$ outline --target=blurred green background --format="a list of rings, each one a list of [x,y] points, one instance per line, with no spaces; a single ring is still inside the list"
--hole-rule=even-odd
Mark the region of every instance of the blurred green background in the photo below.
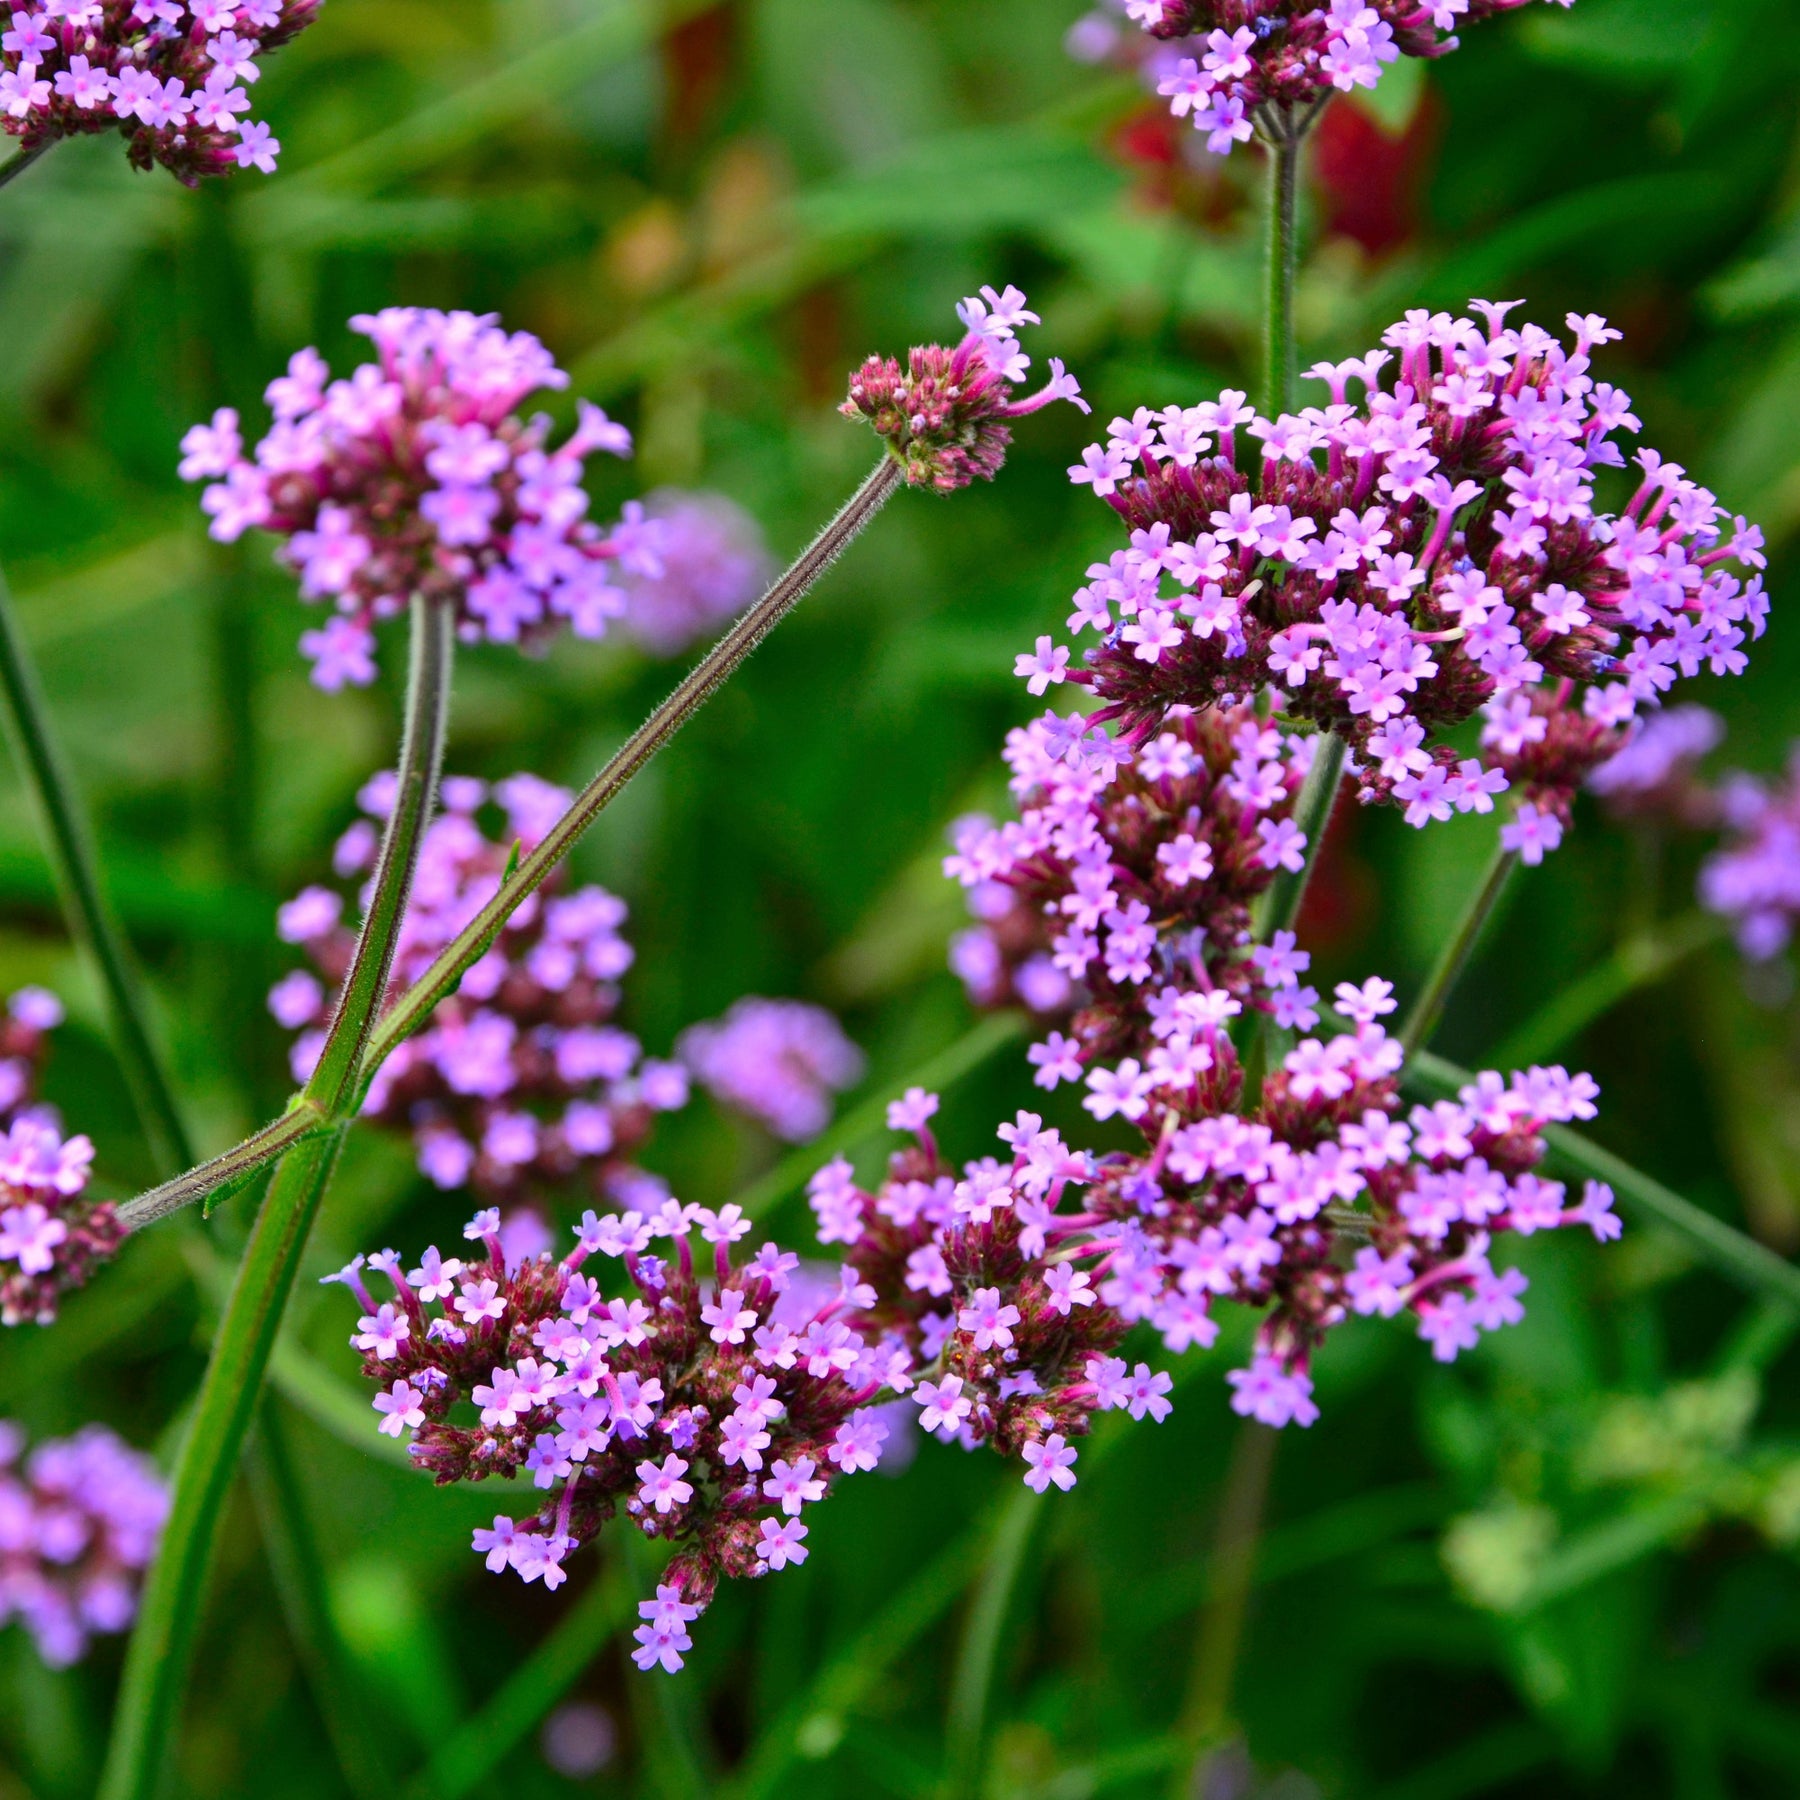
[[[186,1795],[945,1795],[959,1766],[982,1794],[1721,1799],[1800,1792],[1800,1429],[1787,1327],[1641,1227],[1617,1247],[1531,1242],[1529,1321],[1444,1371],[1396,1326],[1344,1329],[1316,1369],[1324,1420],[1280,1441],[1241,1634],[1218,1538],[1224,1493],[1257,1473],[1220,1379],[1237,1339],[1186,1365],[1167,1425],[1104,1424],[1074,1493],[1022,1511],[1016,1470],[928,1443],[904,1474],[852,1481],[818,1514],[806,1567],[719,1598],[678,1681],[634,1675],[611,1628],[645,1580],[611,1539],[556,1596],[484,1575],[466,1537],[506,1494],[434,1491],[382,1453],[344,1345],[346,1309],[306,1283],[256,1469],[293,1493],[299,1514],[238,1494],[228,1520],[175,1787]],[[282,171],[193,193],[128,171],[115,141],[67,144],[0,198],[0,547],[201,1135],[217,1148],[281,1104],[284,1043],[266,1013],[276,902],[321,875],[358,783],[392,756],[394,690],[320,696],[293,648],[308,618],[259,541],[220,551],[173,474],[180,431],[225,402],[260,420],[260,388],[303,343],[351,365],[350,313],[398,302],[499,309],[639,433],[637,462],[598,474],[597,513],[657,484],[716,486],[754,511],[779,553],[798,547],[869,465],[872,443],[832,411],[856,359],[954,332],[953,303],[983,281],[1018,281],[1045,316],[1028,349],[1066,357],[1105,418],[1250,383],[1258,330],[1257,163],[1199,166],[1131,80],[1064,56],[1079,0],[331,0],[316,28],[267,64],[256,102],[284,144]],[[1603,310],[1628,332],[1604,371],[1635,394],[1647,438],[1769,529],[1777,609],[1747,679],[1694,685],[1731,720],[1730,760],[1772,771],[1800,726],[1800,638],[1785,615],[1800,502],[1800,31],[1791,0],[1582,0],[1469,30],[1456,57],[1391,73],[1374,103],[1333,106],[1308,173],[1301,362],[1364,348],[1404,306],[1523,295],[1535,320]],[[1030,422],[998,485],[945,501],[904,494],[745,672],[603,820],[577,861],[632,904],[625,1020],[654,1052],[746,991],[830,1004],[868,1051],[878,1098],[973,1023],[942,956],[961,903],[935,869],[948,819],[1002,798],[999,740],[1032,707],[1009,667],[1114,538],[1109,514],[1064,479],[1085,427],[1064,408]],[[1800,1069],[1785,999],[1713,949],[1644,987],[1566,1048],[1602,1081],[1604,1142],[1783,1251],[1800,1247]],[[97,1418],[164,1453],[201,1367],[211,1302],[191,1232],[141,1237],[53,1329],[0,1340],[0,1412],[48,1434]],[[1571,844],[1522,884],[1442,1033],[1447,1055],[1484,1060],[1569,983],[1689,913],[1696,846],[1637,839],[1588,810]],[[450,767],[584,780],[672,679],[624,645],[561,643],[541,662],[486,648],[461,659]],[[1308,923],[1323,973],[1418,978],[1488,852],[1491,820],[1411,831],[1358,815],[1336,840]],[[48,1087],[120,1193],[150,1176],[89,981],[66,946],[26,799],[10,771],[0,792],[0,981],[49,983],[70,1001]],[[85,1795],[97,1769],[119,1646],[51,1676],[16,1629],[0,1632],[0,1800]],[[422,1187],[403,1148],[362,1136],[332,1194],[312,1262],[453,1234],[460,1205]],[[649,1157],[688,1199],[718,1203],[777,1160],[771,1144],[698,1104],[664,1125]],[[1032,1092],[1015,1049],[956,1087],[940,1122],[962,1156]],[[539,1726],[569,1702],[607,1709],[617,1742],[594,1775],[554,1771]],[[967,1678],[992,1646],[992,1697],[976,1740]],[[229,1253],[250,1202],[238,1198],[206,1230]],[[1195,1710],[1224,1718],[1194,1774]]]

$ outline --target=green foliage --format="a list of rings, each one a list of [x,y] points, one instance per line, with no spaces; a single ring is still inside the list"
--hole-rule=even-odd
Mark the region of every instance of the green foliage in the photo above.
[[[758,513],[778,551],[799,547],[868,466],[870,445],[831,411],[856,358],[951,332],[953,302],[983,280],[1018,280],[1046,316],[1039,346],[1079,372],[1100,416],[1254,383],[1261,270],[1250,157],[1195,179],[1144,158],[1136,90],[1061,54],[1077,0],[332,0],[318,26],[267,64],[257,103],[285,144],[283,172],[192,195],[127,170],[113,142],[64,145],[0,197],[0,550],[203,1148],[220,1149],[280,1109],[289,1083],[262,993],[286,964],[271,930],[275,903],[320,874],[358,783],[393,756],[398,642],[373,693],[317,695],[293,650],[307,617],[260,544],[220,552],[173,473],[180,430],[222,403],[245,409],[300,344],[349,362],[348,315],[398,301],[499,309],[637,429],[639,462],[604,475],[598,510],[656,483],[718,486]],[[902,1476],[859,1478],[819,1511],[806,1567],[720,1598],[682,1678],[640,1678],[623,1663],[617,1625],[648,1578],[610,1539],[556,1596],[484,1575],[467,1538],[509,1495],[430,1488],[377,1437],[346,1354],[343,1302],[306,1279],[372,1242],[418,1248],[459,1222],[394,1145],[352,1137],[271,1360],[276,1443],[229,1508],[176,1775],[183,1798],[364,1795],[371,1770],[345,1748],[374,1735],[400,1793],[837,1795],[1148,1796],[1190,1779],[1180,1727],[1200,1623],[1220,1593],[1209,1547],[1237,1432],[1220,1379],[1247,1333],[1184,1365],[1166,1426],[1105,1423],[1074,1491],[1010,1530],[1017,1474],[929,1443]],[[1743,1296],[1641,1215],[1619,1247],[1529,1243],[1529,1321],[1447,1372],[1394,1326],[1348,1326],[1316,1370],[1324,1419],[1280,1443],[1229,1704],[1247,1748],[1208,1744],[1213,1793],[1400,1799],[1790,1795],[1799,1783],[1800,1460],[1789,1314],[1739,1316]],[[957,908],[931,870],[949,818],[1000,799],[999,738],[1030,706],[1009,668],[1111,538],[1105,514],[1063,480],[1084,426],[1064,408],[1029,423],[998,486],[943,503],[907,494],[583,844],[576,862],[632,903],[628,1022],[655,1052],[747,990],[833,1004],[871,1056],[841,1142],[870,1162],[880,1101],[935,1056],[963,1070],[938,1123],[968,1156],[1031,1091],[1015,1043],[980,1039],[940,954]],[[1648,438],[1770,528],[1776,620],[1746,680],[1704,694],[1731,718],[1734,759],[1767,769],[1800,727],[1800,640],[1785,612],[1800,514],[1800,45],[1786,0],[1582,0],[1470,29],[1459,54],[1384,87],[1378,125],[1417,146],[1416,216],[1380,257],[1358,248],[1315,183],[1302,191],[1301,363],[1362,347],[1401,308],[1505,290],[1542,320],[1599,309],[1628,330],[1607,371],[1636,395]],[[1785,1254],[1800,1240],[1800,1070],[1790,1016],[1747,998],[1730,954],[1690,934],[1691,872],[1587,815],[1565,850],[1520,880],[1445,1017],[1444,1053],[1474,1065],[1510,1034],[1595,1069],[1606,1147]],[[251,1208],[243,1194],[207,1223],[146,1232],[53,1329],[0,1340],[0,1410],[47,1434],[100,1417],[171,1461]],[[619,645],[560,645],[542,662],[479,647],[461,657],[448,767],[583,782],[669,685],[672,672]],[[49,1087],[121,1194],[157,1175],[108,1045],[103,1002],[67,945],[23,787],[0,788],[0,982],[46,981],[72,1004]],[[1310,911],[1322,972],[1421,980],[1487,853],[1481,833],[1359,816]],[[0,1797],[91,1794],[120,1660],[116,1644],[54,1676],[0,1631]],[[786,1230],[804,1169],[698,1106],[655,1149],[683,1197],[715,1203],[748,1188]],[[586,1785],[553,1774],[536,1747],[539,1720],[569,1694],[605,1703],[621,1725],[618,1760]]]

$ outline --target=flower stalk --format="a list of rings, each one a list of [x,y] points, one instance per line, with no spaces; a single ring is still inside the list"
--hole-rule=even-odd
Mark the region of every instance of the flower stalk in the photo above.
[[[1483,931],[1498,905],[1520,860],[1519,851],[1498,847],[1481,884],[1465,908],[1397,1036],[1409,1056],[1430,1040],[1455,986],[1472,957]]]
[[[396,793],[367,910],[329,1037],[301,1104],[334,1125],[327,1135],[304,1137],[280,1163],[265,1197],[225,1310],[177,1467],[173,1508],[129,1650],[101,1792],[102,1800],[153,1800],[187,1683],[219,1516],[259,1401],[268,1364],[310,1231],[327,1187],[355,1100],[357,1068],[388,976],[423,832],[435,795],[447,719],[454,623],[449,608],[413,599],[409,675]]]

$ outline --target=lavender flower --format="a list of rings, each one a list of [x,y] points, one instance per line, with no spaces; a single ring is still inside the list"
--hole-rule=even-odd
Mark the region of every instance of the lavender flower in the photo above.
[[[578,1181],[587,1195],[641,1196],[656,1182],[630,1161],[658,1114],[685,1105],[689,1083],[680,1065],[643,1059],[638,1041],[614,1023],[621,979],[635,954],[621,935],[626,904],[596,885],[570,890],[561,869],[513,915],[493,945],[436,1010],[427,1029],[400,1045],[375,1077],[364,1104],[366,1117],[412,1134],[422,1171],[442,1189],[469,1187],[496,1203],[539,1197]],[[415,980],[496,890],[513,844],[533,849],[568,804],[569,794],[527,774],[498,783],[491,795],[507,822],[501,839],[487,837],[476,815],[491,800],[486,784],[460,776],[443,782],[444,811],[425,832],[411,901],[398,935],[392,982],[396,992]],[[288,903],[278,916],[281,935],[306,949],[318,973],[289,973],[270,993],[277,1022],[300,1033],[292,1057],[296,1080],[305,1080],[322,1047],[329,999],[347,969],[354,941],[339,892],[312,886]],[[360,796],[365,814],[339,841],[333,863],[342,877],[362,876],[373,864],[380,821],[392,805],[392,776],[369,782]]]
[[[1473,304],[1486,323],[1416,310],[1383,335],[1389,349],[1309,371],[1327,385],[1332,404],[1264,421],[1233,391],[1213,403],[1121,417],[1070,473],[1120,513],[1131,539],[1077,591],[1068,629],[1099,636],[1078,667],[1047,638],[1017,668],[1035,692],[1073,682],[1101,703],[1087,723],[1122,720],[1132,748],[1154,739],[1172,704],[1221,704],[1272,686],[1290,717],[1346,738],[1363,799],[1396,801],[1413,825],[1492,805],[1511,786],[1522,804],[1516,833],[1545,848],[1567,825],[1572,794],[1624,742],[1624,726],[1683,675],[1740,673],[1768,612],[1759,576],[1742,581],[1725,566],[1762,567],[1761,532],[1738,518],[1725,530],[1716,498],[1648,449],[1637,455],[1643,479],[1618,517],[1595,505],[1593,470],[1624,464],[1612,432],[1636,426],[1626,394],[1590,376],[1590,350],[1617,335],[1602,319],[1570,315],[1571,348],[1535,326],[1505,327],[1507,305]],[[1479,755],[1469,757],[1436,739],[1477,713],[1485,720]],[[1395,351],[1399,359],[1391,392],[1378,384]],[[1244,437],[1260,440],[1261,454],[1245,469]],[[1348,399],[1351,381],[1364,384],[1362,405]]]
[[[60,1296],[84,1284],[96,1266],[112,1257],[124,1236],[113,1203],[84,1197],[94,1148],[86,1136],[63,1137],[56,1111],[34,1099],[38,1072],[48,1048],[48,1034],[64,1017],[60,1002],[44,989],[28,987],[15,992],[0,1023],[0,1324],[52,1323]]]
[[[1384,68],[1403,55],[1433,59],[1459,47],[1454,28],[1523,6],[1529,0],[1331,0],[1323,6],[1303,0],[1105,0],[1104,6],[1077,23],[1067,40],[1070,52],[1086,62],[1117,56],[1140,67],[1147,85],[1168,100],[1175,118],[1188,117],[1213,154],[1225,155],[1276,114],[1307,118],[1334,92],[1376,87]],[[1141,27],[1152,41],[1135,50],[1116,22],[1121,17]],[[1574,0],[1554,0],[1566,9]]]
[[[749,996],[737,1001],[722,1019],[690,1027],[677,1042],[676,1055],[716,1100],[762,1124],[775,1135],[794,1143],[816,1136],[829,1121],[833,1094],[853,1086],[863,1074],[864,1057],[828,1011],[802,1002]]]
[[[636,1630],[638,1666],[678,1669],[691,1642],[686,1628],[710,1601],[720,1577],[757,1578],[807,1558],[805,1512],[842,1475],[874,1466],[886,1430],[864,1409],[876,1394],[910,1386],[909,1358],[898,1343],[858,1334],[844,1314],[873,1300],[849,1279],[820,1293],[796,1276],[798,1258],[769,1244],[739,1264],[731,1248],[751,1227],[734,1205],[715,1212],[668,1199],[652,1211],[584,1218],[568,1255],[509,1261],[499,1240],[498,1211],[479,1213],[465,1231],[471,1259],[443,1258],[434,1246],[410,1274],[392,1251],[368,1260],[392,1285],[394,1300],[379,1302],[363,1281],[363,1257],[337,1275],[363,1308],[356,1336],[384,1434],[407,1434],[414,1462],[441,1483],[529,1473],[544,1502],[530,1517],[498,1516],[472,1540],[490,1570],[559,1587],[567,1557],[621,1510],[646,1535],[679,1546]],[[696,1226],[713,1249],[710,1270],[697,1268],[689,1237]],[[662,1239],[673,1239],[667,1255],[649,1252]],[[602,1256],[599,1278],[583,1265]]]
[[[606,531],[589,521],[581,473],[590,451],[629,455],[631,435],[590,403],[580,402],[578,429],[557,450],[546,449],[547,419],[522,420],[513,409],[533,391],[566,387],[567,379],[535,336],[501,330],[491,315],[397,307],[352,319],[352,328],[375,341],[380,358],[336,382],[315,350],[301,350],[266,392],[276,423],[246,461],[237,413],[227,407],[185,434],[180,472],[187,480],[213,480],[202,498],[214,538],[231,542],[253,526],[287,539],[280,556],[300,576],[303,599],[332,599],[336,610],[324,626],[300,639],[319,686],[329,689],[373,680],[374,623],[399,611],[413,593],[455,608],[463,640],[539,645],[565,624],[580,637],[600,638],[628,604],[614,572],[658,577],[665,529],[631,501],[620,523]]]
[[[1712,827],[1719,822],[1719,797],[1711,786],[1698,777],[1698,764],[1724,740],[1724,724],[1717,714],[1699,705],[1685,705],[1652,712],[1639,720],[1622,748],[1588,776],[1587,788],[1601,799],[1608,811],[1620,817],[1669,820],[1691,828]]]
[[[839,409],[846,417],[867,419],[904,470],[908,484],[948,493],[998,474],[1011,436],[1007,421],[1033,413],[1056,400],[1068,400],[1085,413],[1091,410],[1059,358],[1049,359],[1050,381],[1025,401],[1013,401],[1012,392],[1031,364],[1015,336],[1020,325],[1040,322],[1019,290],[1010,286],[999,292],[990,286],[959,304],[965,335],[953,350],[937,345],[912,348],[905,372],[894,358],[870,357],[851,380],[849,396]]]
[[[68,1439],[43,1442],[26,1457],[24,1433],[15,1425],[0,1419],[0,1627],[16,1617],[34,1637],[40,1657],[53,1668],[79,1661],[93,1635],[123,1632],[135,1616],[140,1578],[153,1556],[168,1509],[168,1490],[154,1466],[103,1426],[90,1426]]]
[[[964,885],[978,924],[954,940],[951,960],[978,1005],[1020,1004],[1043,1019],[1060,1019],[1083,1005],[1133,991],[1153,974],[1208,955],[1207,945],[1232,945],[1247,935],[1250,904],[1307,849],[1305,835],[1290,823],[1294,800],[1310,761],[1314,740],[1268,727],[1249,707],[1200,711],[1178,704],[1169,710],[1162,731],[1132,757],[1104,734],[1052,715],[1009,734],[1005,752],[1022,818],[999,826],[977,815],[958,822],[945,871]]]
[[[160,164],[190,187],[206,176],[252,167],[273,173],[280,147],[267,125],[247,118],[252,101],[246,85],[259,79],[258,57],[285,44],[317,18],[322,0],[23,0],[10,13],[11,29],[0,35],[0,128],[20,139],[25,154],[63,136],[118,131],[127,141],[129,161],[140,170]]]
[[[644,518],[661,529],[658,573],[627,572],[621,580],[626,597],[623,627],[656,656],[671,657],[729,621],[761,594],[773,568],[759,525],[749,513],[720,494],[657,490],[644,499]]]
[[[1754,961],[1768,961],[1788,947],[1800,909],[1800,747],[1795,748],[1783,777],[1769,784],[1741,774],[1728,777],[1717,791],[1718,814],[1725,831],[1723,843],[1702,866],[1699,881],[1701,905],[1732,922],[1741,951]]]

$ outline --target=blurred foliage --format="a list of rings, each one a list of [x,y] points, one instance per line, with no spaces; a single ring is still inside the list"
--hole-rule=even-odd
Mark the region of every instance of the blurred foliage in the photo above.
[[[854,359],[952,331],[952,303],[984,280],[1020,282],[1105,417],[1244,383],[1257,339],[1256,163],[1199,168],[1133,88],[1063,57],[1078,0],[331,0],[319,25],[267,65],[258,104],[285,144],[283,172],[194,194],[129,172],[111,142],[67,144],[0,199],[0,544],[202,1136],[221,1146],[281,1103],[283,1046],[264,1010],[276,901],[317,875],[358,783],[391,754],[395,693],[315,694],[292,647],[305,617],[260,545],[218,551],[173,475],[179,431],[223,402],[245,408],[301,343],[349,363],[348,315],[395,301],[490,308],[534,332],[640,435],[637,463],[606,474],[597,510],[660,482],[716,485],[796,547],[864,471],[872,446],[831,411]],[[1787,1319],[1762,1315],[1647,1230],[1613,1250],[1532,1241],[1530,1319],[1448,1371],[1390,1327],[1349,1326],[1317,1370],[1324,1420],[1281,1441],[1229,1709],[1242,1740],[1194,1746],[1181,1732],[1197,1633],[1224,1602],[1208,1546],[1238,1436],[1214,1356],[1187,1363],[1170,1423],[1102,1430],[1074,1494],[1038,1508],[1017,1587],[999,1608],[984,1782],[993,1795],[1250,1797],[1779,1796],[1800,1790],[1800,1453]],[[430,1490],[386,1454],[349,1379],[343,1306],[310,1292],[296,1306],[259,1462],[228,1521],[181,1758],[181,1795],[938,1795],[970,1601],[1017,1475],[929,1443],[903,1475],[854,1481],[818,1515],[807,1567],[720,1599],[679,1681],[634,1677],[616,1630],[643,1578],[613,1541],[557,1596],[485,1576],[465,1546],[492,1495]],[[1582,0],[1467,31],[1462,52],[1328,115],[1307,194],[1302,362],[1363,347],[1403,306],[1518,293],[1538,320],[1604,310],[1628,330],[1606,372],[1636,393],[1648,439],[1770,527],[1777,620],[1745,681],[1710,685],[1741,765],[1771,767],[1800,725],[1800,639],[1785,616],[1800,509],[1800,44],[1788,0]],[[1108,515],[1064,481],[1082,423],[1034,419],[997,487],[942,502],[907,495],[582,846],[580,867],[628,897],[638,951],[626,1016],[654,1051],[746,990],[826,1001],[869,1049],[876,1098],[969,1027],[941,954],[958,902],[932,872],[947,819],[1000,796],[999,738],[1028,708],[1009,665],[1112,539]],[[1715,949],[1692,956],[1567,1045],[1603,1082],[1603,1139],[1700,1202],[1786,1249],[1800,1237],[1800,1088],[1791,1020]],[[98,1417],[166,1452],[197,1374],[221,1265],[243,1233],[242,1197],[207,1226],[151,1232],[51,1330],[0,1342],[0,1405],[39,1432]],[[1692,868],[1591,818],[1519,891],[1446,1022],[1445,1053],[1474,1062],[1628,938],[1689,910]],[[671,678],[623,647],[559,645],[541,662],[484,649],[463,658],[450,759],[458,771],[584,779]],[[1309,926],[1325,972],[1417,977],[1481,865],[1491,825],[1405,828],[1360,815],[1338,832]],[[45,980],[71,1000],[50,1086],[122,1192],[149,1174],[87,978],[68,951],[22,792],[0,791],[0,981]],[[92,1787],[118,1648],[53,1677],[0,1632],[0,1797],[64,1800]],[[395,1145],[356,1141],[313,1248],[320,1270],[375,1242],[420,1246],[455,1222]],[[768,1168],[775,1152],[696,1106],[654,1155],[685,1197],[716,1202]],[[620,1722],[617,1760],[580,1783],[541,1760],[536,1726],[564,1693],[600,1701]],[[1030,1091],[1015,1052],[959,1083],[940,1123],[965,1155]]]

